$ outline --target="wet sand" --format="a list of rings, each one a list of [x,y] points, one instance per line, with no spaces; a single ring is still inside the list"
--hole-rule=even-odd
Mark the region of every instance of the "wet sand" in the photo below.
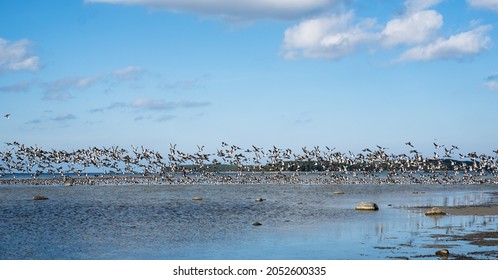
[[[466,206],[441,207],[447,214],[452,215],[476,215],[480,216],[491,215],[498,215],[498,205],[468,205]]]
[[[484,258],[498,259],[498,231],[488,230],[481,231],[476,229],[473,233],[457,234],[432,234],[431,237],[435,240],[444,240],[445,243],[434,243],[422,245],[421,247],[435,249],[435,255],[441,250],[448,250],[450,253],[444,256],[439,256],[440,259],[467,260],[481,259]],[[443,210],[447,215],[454,216],[478,216],[482,217],[487,216],[498,216],[498,204],[483,204],[481,205],[469,205],[447,206],[434,206]],[[451,244],[451,242],[457,243],[462,241],[475,246],[480,249],[475,251],[471,251],[466,254],[452,254],[451,249],[461,246],[458,244]],[[433,207],[423,206],[413,207],[413,209],[425,211]],[[425,255],[421,255],[417,258],[425,258],[430,257]]]
[[[480,247],[487,246],[491,246],[495,247],[490,251],[486,251],[486,255],[493,255],[498,258],[498,250],[495,249],[498,245],[498,231],[481,231],[470,234],[467,234],[460,236],[455,237],[456,240],[464,240],[469,242],[469,244],[476,245]],[[464,206],[444,207],[443,210],[450,215],[464,215],[485,216],[498,215],[498,205],[470,205],[468,206]],[[472,252],[469,254],[474,254],[477,252]]]

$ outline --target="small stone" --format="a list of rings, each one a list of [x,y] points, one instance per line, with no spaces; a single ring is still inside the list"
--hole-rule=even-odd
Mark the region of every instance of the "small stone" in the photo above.
[[[266,199],[260,198],[258,198],[254,201],[258,202],[262,202]]]
[[[256,226],[260,226],[263,224],[257,221],[255,222],[251,225]]]
[[[203,198],[199,196],[196,196],[191,199],[193,200],[197,200],[198,201],[203,200]]]
[[[446,214],[441,208],[437,207],[433,207],[426,212],[425,213],[426,216],[441,215],[446,215]]]
[[[341,195],[345,193],[342,191],[336,191],[332,193],[336,195]]]
[[[361,202],[356,205],[355,210],[362,210],[375,211],[379,210],[378,205],[372,202]]]
[[[448,258],[449,254],[450,254],[449,251],[450,250],[444,249],[436,251],[435,255],[445,259]]]
[[[32,199],[35,200],[48,200],[48,197],[39,195],[34,196]]]

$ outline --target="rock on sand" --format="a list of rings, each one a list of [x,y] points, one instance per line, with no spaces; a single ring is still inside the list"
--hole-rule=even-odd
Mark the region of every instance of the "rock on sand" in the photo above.
[[[445,213],[441,208],[437,207],[433,207],[430,209],[426,212],[425,211],[425,215],[429,216],[436,215],[446,215],[446,211]]]
[[[377,204],[372,202],[361,202],[356,205],[355,210],[364,210],[375,211],[379,209]]]

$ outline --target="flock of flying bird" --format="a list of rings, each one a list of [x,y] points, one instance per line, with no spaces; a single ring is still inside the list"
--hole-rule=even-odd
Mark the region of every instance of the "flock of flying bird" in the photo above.
[[[498,184],[498,149],[493,151],[494,156],[473,153],[461,154],[457,146],[448,147],[434,143],[434,154],[428,157],[424,156],[415,149],[411,142],[405,142],[410,152],[401,154],[388,154],[385,147],[365,148],[359,153],[342,153],[326,146],[324,150],[317,146],[310,149],[303,147],[301,153],[296,153],[290,149],[284,149],[273,146],[270,150],[254,146],[247,149],[222,142],[221,149],[217,149],[216,153],[206,153],[203,146],[197,146],[197,153],[188,153],[177,150],[173,143],[167,156],[148,148],[131,146],[131,151],[115,146],[108,148],[92,147],[70,151],[51,149],[43,149],[37,146],[26,146],[17,142],[8,142],[3,152],[0,151],[0,184],[134,184],[204,184],[209,183],[222,184],[293,183],[302,184],[479,184],[485,183]],[[233,167],[227,172],[223,167]]]

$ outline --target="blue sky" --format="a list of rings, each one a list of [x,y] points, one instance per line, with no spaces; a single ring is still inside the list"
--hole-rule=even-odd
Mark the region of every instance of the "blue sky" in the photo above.
[[[215,151],[224,142],[245,147],[257,146],[299,149],[305,146],[329,146],[345,152],[381,145],[393,153],[408,152],[405,142],[410,141],[421,151],[431,155],[434,141],[448,146],[456,145],[466,152],[490,153],[498,147],[498,0],[341,1],[337,0],[239,0],[73,0],[55,1],[15,0],[0,2],[0,113],[11,117],[0,119],[0,143],[13,141],[50,148],[76,149],[90,146],[141,145],[166,153],[172,142],[181,150],[194,151],[197,145],[205,145],[207,150]]]

